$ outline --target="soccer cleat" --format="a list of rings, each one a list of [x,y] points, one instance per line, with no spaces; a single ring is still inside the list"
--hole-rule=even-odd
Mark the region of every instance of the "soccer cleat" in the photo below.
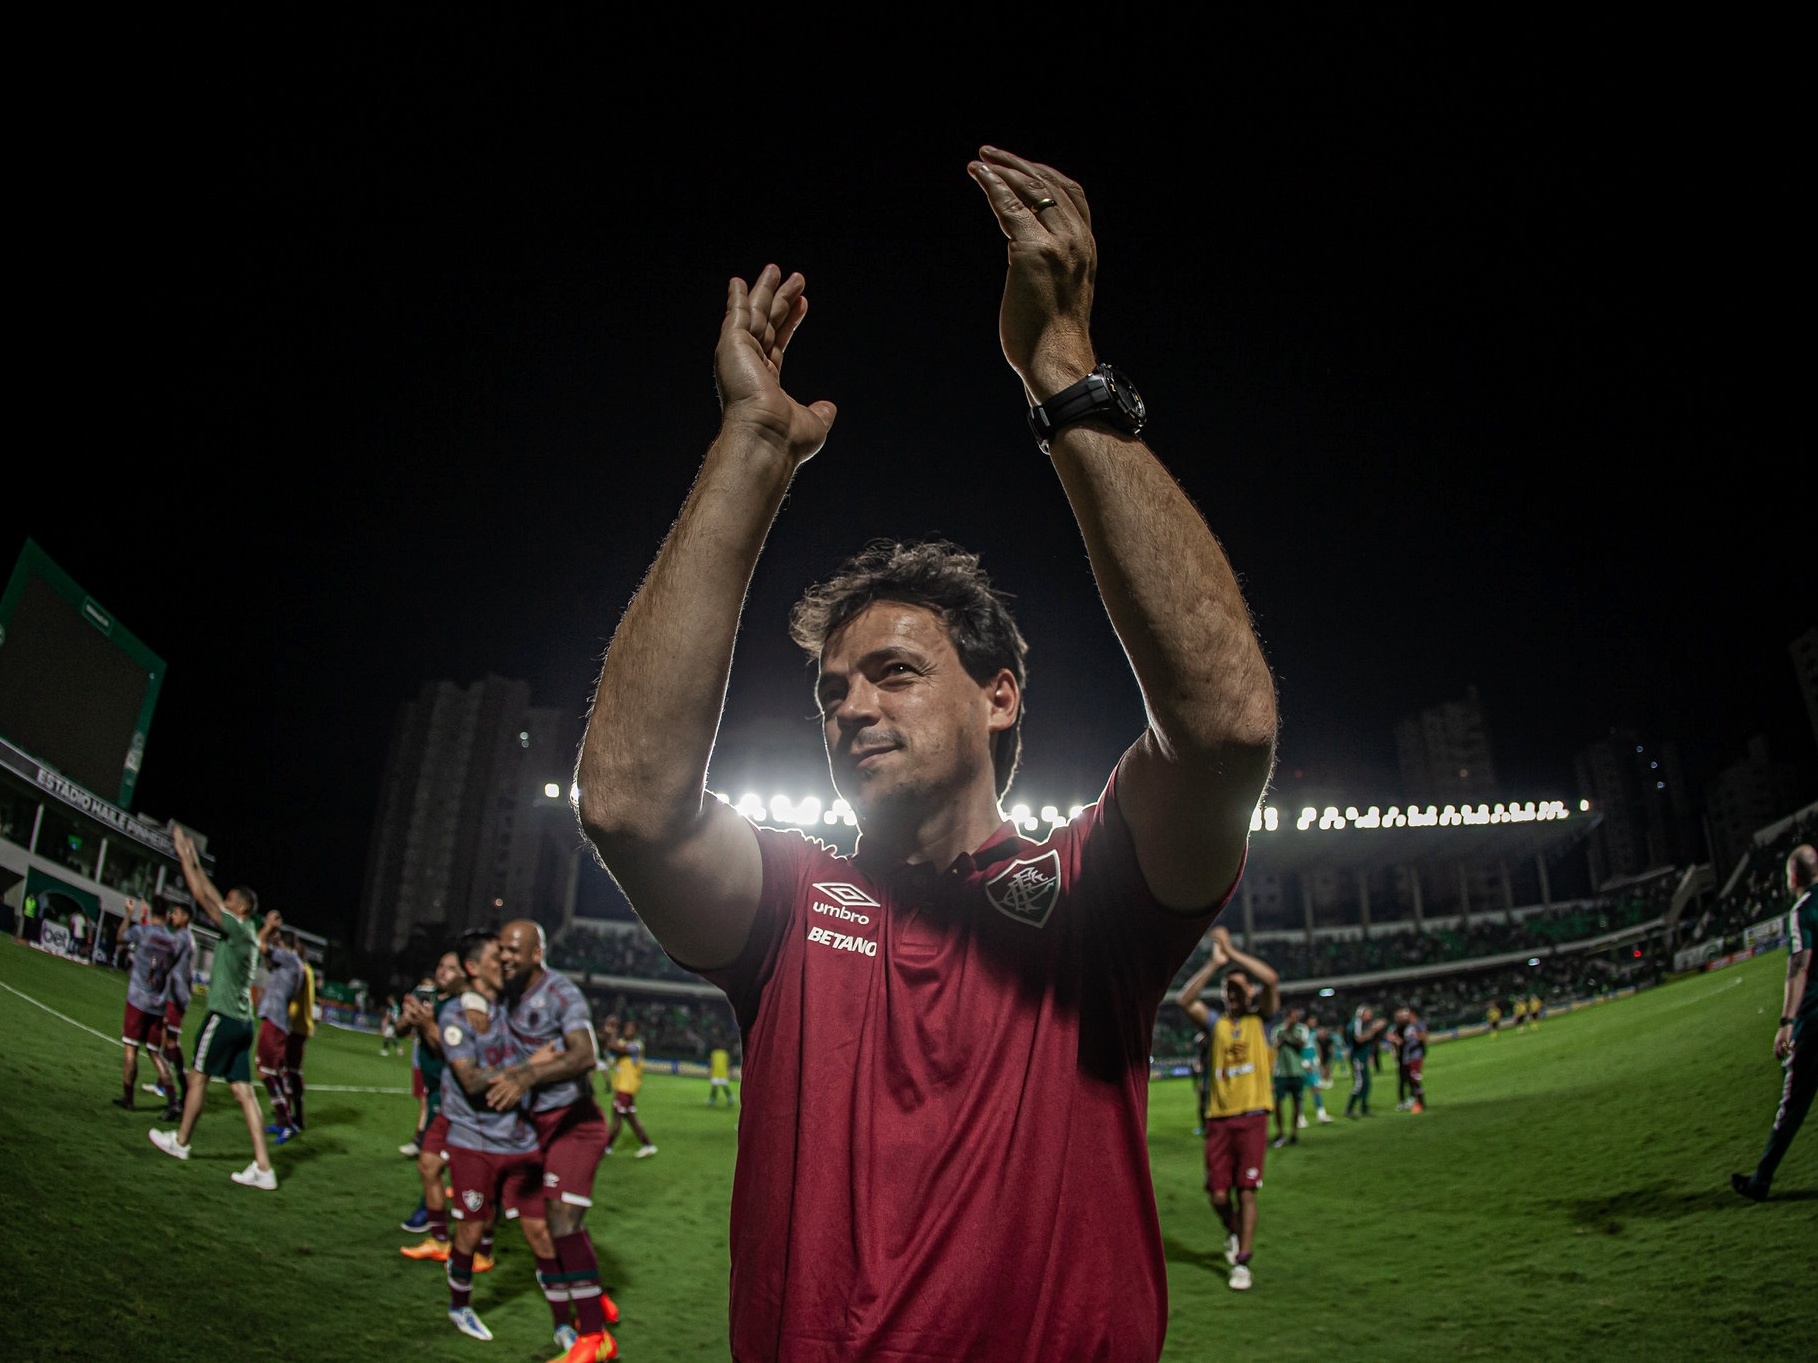
[[[129,1098],[123,1097],[119,1097],[110,1100],[111,1105],[115,1106],[124,1110],[131,1111],[135,1110],[133,1102]]]
[[[620,1312],[615,1303],[602,1287],[599,1300],[604,1318],[608,1325],[617,1325],[620,1320]]]
[[[1765,1201],[1769,1195],[1768,1189],[1760,1186],[1752,1175],[1737,1173],[1731,1175],[1731,1186],[1736,1193],[1750,1200],[1758,1202]]]
[[[1298,1116],[1295,1127],[1304,1129],[1310,1124],[1304,1112]]]
[[[140,1084],[143,1092],[154,1094],[162,1098],[169,1099],[169,1094],[162,1084],[150,1082]]]
[[[472,1267],[474,1273],[483,1273],[492,1271],[495,1266],[495,1259],[491,1256],[476,1253]]]
[[[494,1336],[481,1321],[471,1306],[450,1309],[448,1314],[451,1321],[463,1334],[482,1341],[490,1341]]]
[[[1288,1142],[1286,1135],[1281,1135],[1274,1138],[1271,1142],[1271,1148],[1276,1149],[1283,1148]]]
[[[265,1134],[275,1136],[286,1129],[282,1123],[271,1123],[264,1127]]]
[[[272,1144],[281,1146],[297,1136],[299,1132],[295,1126],[281,1126],[271,1137]]]
[[[166,1131],[153,1128],[147,1132],[151,1142],[166,1153],[181,1160],[188,1160],[190,1156],[190,1147],[179,1143],[176,1131]]]
[[[417,1245],[401,1247],[400,1252],[404,1257],[416,1260],[431,1260],[439,1262],[446,1262],[450,1254],[450,1243],[445,1240],[437,1240],[432,1237],[427,1237]],[[479,1264],[476,1259],[476,1271]]]
[[[1250,1271],[1247,1265],[1239,1264],[1234,1266],[1228,1280],[1228,1288],[1240,1291],[1251,1289],[1252,1279]]]
[[[602,1331],[579,1335],[564,1353],[549,1363],[604,1363],[619,1356],[616,1341],[610,1333]]]
[[[565,1324],[556,1328],[554,1335],[554,1341],[557,1346],[565,1351],[571,1348],[579,1336],[573,1325]]]
[[[1321,1110],[1318,1116],[1318,1121],[1322,1124],[1328,1124],[1334,1120],[1329,1111]]]
[[[160,1120],[173,1123],[180,1122],[183,1114],[181,1106],[173,1102],[161,1113]]]
[[[1424,1103],[1420,1102],[1416,1102],[1411,1105],[1409,1110],[1413,1113],[1419,1114],[1425,1112]]]
[[[268,1168],[261,1170],[255,1161],[244,1170],[231,1175],[232,1181],[242,1185],[270,1191],[277,1189],[277,1182],[274,1170]]]
[[[414,1141],[399,1145],[398,1152],[402,1155],[409,1157],[414,1157],[420,1153],[418,1144]],[[490,1338],[490,1334],[486,1337]]]
[[[1225,1241],[1224,1256],[1228,1265],[1236,1266],[1237,1256],[1239,1252],[1239,1240],[1236,1234],[1228,1234]]]
[[[659,1149],[653,1144],[644,1144],[638,1151],[636,1157],[640,1159],[655,1155]]]
[[[429,1217],[426,1207],[420,1203],[407,1219],[400,1224],[400,1228],[411,1233],[422,1233],[427,1231],[429,1224]]]

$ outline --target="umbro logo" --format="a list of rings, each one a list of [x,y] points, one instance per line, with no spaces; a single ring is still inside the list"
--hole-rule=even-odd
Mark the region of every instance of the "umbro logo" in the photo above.
[[[1036,928],[1042,927],[1058,900],[1061,882],[1061,874],[1058,850],[1052,850],[1032,860],[1017,860],[985,885],[986,894],[995,907],[1008,916]]]
[[[829,898],[835,904],[845,909],[882,907],[878,901],[864,891],[853,885],[841,882],[823,882],[813,884],[812,888]]]

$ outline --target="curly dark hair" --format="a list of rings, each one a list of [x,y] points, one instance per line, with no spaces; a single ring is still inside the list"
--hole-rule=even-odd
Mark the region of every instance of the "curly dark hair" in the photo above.
[[[1027,645],[1009,609],[1007,596],[993,587],[976,554],[942,539],[911,543],[876,538],[850,558],[830,578],[809,588],[790,612],[790,637],[818,662],[828,639],[868,605],[881,601],[925,607],[941,617],[966,673],[981,684],[1005,668],[1016,678],[1020,692],[1025,692]],[[1020,729],[1027,702],[1025,693],[1013,724],[993,739],[993,759],[996,789],[1000,798],[1008,791],[1020,758]]]

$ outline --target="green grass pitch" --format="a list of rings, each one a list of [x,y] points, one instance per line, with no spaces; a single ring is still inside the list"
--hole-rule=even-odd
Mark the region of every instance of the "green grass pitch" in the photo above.
[[[1394,1113],[1393,1073],[1378,1081],[1375,1118],[1306,1129],[1298,1147],[1269,1153],[1251,1292],[1226,1289],[1221,1234],[1203,1196],[1189,1085],[1172,1080],[1153,1087],[1150,1143],[1170,1276],[1169,1361],[1231,1356],[1334,1360],[1478,1357],[1520,1359],[1806,1359],[1818,1254],[1818,1129],[1804,1132],[1781,1171],[1775,1201],[1749,1205],[1728,1190],[1728,1173],[1753,1166],[1778,1096],[1779,1072],[1769,1053],[1785,958],[1779,954],[1545,1022],[1540,1031],[1440,1044],[1429,1057],[1427,1113]],[[238,1111],[217,1085],[186,1164],[162,1156],[144,1137],[156,1109],[115,1110],[123,975],[63,963],[0,938],[0,1217],[11,1233],[8,1272],[0,1276],[0,1356],[25,1360],[111,1356],[199,1363],[292,1360],[326,1363],[434,1359],[533,1363],[556,1353],[526,1247],[506,1226],[496,1271],[476,1279],[475,1306],[497,1337],[489,1346],[459,1336],[447,1322],[440,1266],[403,1260],[400,1221],[417,1200],[412,1165],[395,1151],[415,1120],[408,1094],[328,1090],[408,1088],[407,1061],[378,1056],[376,1038],[324,1029],[308,1052],[310,1133],[273,1153],[281,1189],[263,1194],[228,1181],[250,1158]],[[706,1080],[651,1076],[639,1104],[660,1154],[636,1161],[627,1135],[603,1166],[590,1221],[607,1284],[625,1315],[616,1335],[629,1363],[725,1358],[726,1207],[735,1142],[734,1115],[705,1105]]]

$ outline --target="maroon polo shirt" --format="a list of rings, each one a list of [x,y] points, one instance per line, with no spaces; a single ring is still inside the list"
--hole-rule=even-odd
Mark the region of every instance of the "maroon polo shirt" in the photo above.
[[[764,889],[749,941],[739,960],[706,976],[727,992],[743,1030],[744,1097],[731,1211],[731,1352],[737,1363],[1052,1363],[1053,1359],[1153,1362],[1161,1352],[1167,1317],[1165,1265],[1145,1142],[1149,1051],[1157,1009],[1172,978],[1216,914],[1172,915],[1153,899],[1138,868],[1130,834],[1109,786],[1102,800],[1037,844],[1008,824],[943,874],[921,867],[875,868],[795,832],[759,829]]]

